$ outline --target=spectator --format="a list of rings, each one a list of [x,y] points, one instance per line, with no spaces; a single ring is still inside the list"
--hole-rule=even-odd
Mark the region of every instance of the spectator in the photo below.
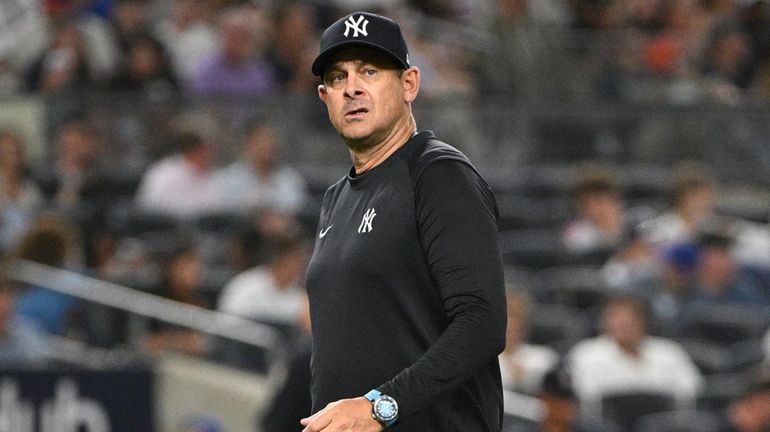
[[[637,226],[629,226],[625,232],[617,250],[602,266],[602,276],[608,287],[621,292],[633,292],[643,296],[652,296],[660,281],[660,266],[656,254],[652,247],[641,234]]]
[[[513,391],[534,395],[540,390],[543,378],[546,372],[555,366],[559,359],[558,353],[553,349],[547,346],[534,345],[526,342],[530,303],[529,298],[522,293],[509,290],[507,297],[507,318],[506,347],[499,357],[503,384],[503,388]]]
[[[770,306],[770,272],[766,269],[741,265],[735,260],[731,248],[734,240],[727,235],[722,233],[715,234],[703,234],[699,242],[699,254],[697,263],[696,284],[695,295],[689,307],[712,304],[743,304],[761,306]]]
[[[647,328],[647,307],[641,300],[627,296],[611,298],[603,307],[601,317],[602,333],[597,337],[580,342],[568,353],[568,363],[575,391],[580,401],[583,414],[589,418],[595,417],[601,412],[600,405],[602,397],[612,392],[634,390],[649,390],[667,392],[682,402],[693,401],[701,385],[702,379],[698,370],[682,347],[670,340],[649,335]]]
[[[171,9],[170,16],[160,21],[155,28],[155,32],[169,54],[175,75],[186,85],[192,83],[202,61],[212,55],[216,50],[216,32],[205,18],[213,13],[208,0],[174,0]]]
[[[43,204],[43,197],[37,186],[27,176],[27,170],[24,147],[20,138],[12,132],[5,130],[0,130],[0,251],[8,250],[26,230],[33,220]]]
[[[97,80],[89,67],[88,60],[88,54],[81,31],[73,22],[64,22],[54,29],[53,41],[51,45],[32,68],[28,80],[30,89],[34,91],[49,94],[63,91],[82,90],[92,87]]]
[[[562,237],[565,246],[568,251],[576,255],[598,254],[607,256],[618,247],[623,237],[625,227],[624,206],[620,190],[610,172],[600,167],[592,166],[587,168],[582,172],[573,192],[576,214],[563,230]]]
[[[770,382],[766,379],[754,385],[741,397],[730,404],[724,415],[724,424],[720,432],[765,432],[770,429]]]
[[[644,224],[647,239],[656,247],[664,249],[675,244],[691,242],[695,241],[699,232],[714,224],[716,219],[715,210],[716,184],[706,169],[700,166],[691,164],[684,164],[676,168],[670,197],[671,201],[671,209]]]
[[[192,218],[218,210],[221,201],[212,177],[213,156],[211,146],[202,136],[191,132],[183,132],[176,137],[176,152],[152,164],[143,175],[136,194],[136,203],[141,210],[166,214],[181,218]]]
[[[235,276],[223,289],[218,302],[218,310],[264,323],[276,325],[283,329],[292,331],[298,328],[306,299],[306,295],[300,285],[304,272],[307,256],[307,252],[303,243],[296,237],[274,239],[272,242],[267,242],[267,258],[265,264],[254,267]]]
[[[692,301],[695,291],[695,281],[698,252],[697,246],[693,244],[680,244],[669,248],[661,254],[660,263],[660,274],[659,287],[652,293],[651,304],[651,311],[659,328],[675,328],[684,311],[685,305]]]
[[[110,79],[118,63],[119,52],[111,26],[105,17],[89,9],[92,2],[77,0],[42,0],[42,6],[50,22],[56,27],[61,26],[65,28],[72,26],[76,27],[79,37],[79,45],[88,76],[92,81],[93,87],[100,87]]]
[[[217,173],[217,182],[221,195],[226,201],[224,208],[243,214],[262,209],[271,209],[290,214],[295,214],[302,208],[306,198],[306,183],[298,172],[286,166],[281,166],[278,160],[279,142],[276,130],[265,122],[258,122],[248,129],[241,158]]]
[[[15,310],[20,289],[17,285],[4,277],[0,275],[0,366],[5,367],[14,366],[26,367],[43,362],[50,357],[50,346],[48,342],[48,336],[32,322],[24,317],[17,314]]]
[[[11,256],[18,259],[27,260],[55,268],[63,268],[71,266],[79,260],[81,252],[80,238],[73,225],[65,219],[51,216],[46,216],[39,219],[21,239]],[[47,332],[54,335],[64,335],[70,333],[79,332],[75,319],[80,308],[78,300],[68,295],[57,292],[44,287],[30,286],[25,291],[18,301],[16,310],[18,315],[34,322]]]
[[[268,55],[277,72],[276,76],[282,88],[291,93],[305,94],[313,89],[317,83],[313,76],[306,71],[307,65],[313,63],[316,47],[312,42],[315,38],[307,36],[316,32],[315,12],[312,6],[304,2],[292,1],[284,4],[276,11],[275,34]]]
[[[47,195],[51,193],[54,206],[62,210],[69,211],[77,210],[94,201],[103,181],[105,169],[101,165],[100,157],[102,150],[97,131],[89,121],[81,118],[77,118],[66,122],[58,129],[55,138],[55,157],[52,168],[44,167],[45,171],[39,172],[37,177]]]
[[[192,89],[197,93],[261,96],[272,90],[276,86],[274,72],[263,54],[269,43],[265,36],[270,34],[268,18],[265,11],[247,6],[226,9],[219,18],[219,31],[221,38],[219,49],[203,61],[192,83]]]
[[[9,95],[19,92],[23,87],[23,77],[25,72],[42,54],[46,48],[48,33],[48,27],[37,1],[29,0],[5,0],[0,3],[0,95]]]
[[[149,36],[136,36],[127,42],[125,64],[112,81],[110,87],[114,90],[142,90],[155,99],[169,96],[177,89],[177,81],[173,74],[165,52],[162,45],[156,40]]]
[[[749,86],[754,74],[754,59],[752,55],[751,39],[739,26],[723,25],[717,27],[714,31],[710,43],[706,48],[702,70],[703,75],[711,82],[711,91],[714,99],[732,105],[742,102],[744,98],[743,90]]]
[[[204,264],[198,251],[194,246],[183,245],[169,256],[164,267],[164,278],[160,285],[158,293],[165,298],[191,306],[209,308],[210,305],[205,302],[201,291],[203,282]],[[209,340],[205,335],[195,330],[158,321],[154,321],[144,344],[150,353],[174,352],[198,356],[209,353]]]
[[[573,390],[569,373],[562,366],[555,366],[546,373],[543,380],[542,387],[537,396],[543,405],[544,417],[540,420],[537,430],[539,432],[607,432],[611,429],[591,419],[584,419],[579,415],[578,402]]]
[[[304,305],[300,327],[303,336],[294,343],[288,352],[285,378],[277,388],[260,419],[262,432],[295,432],[300,420],[305,417],[311,412],[312,406],[310,391],[311,377],[310,364],[312,351],[309,306],[306,301]]]
[[[151,31],[150,24],[150,0],[122,0],[115,3],[110,17],[121,56],[125,57],[134,39],[144,37]]]

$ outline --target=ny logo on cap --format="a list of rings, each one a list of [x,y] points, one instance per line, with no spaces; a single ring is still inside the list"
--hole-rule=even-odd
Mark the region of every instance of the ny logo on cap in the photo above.
[[[352,37],[358,37],[360,32],[364,36],[368,36],[367,27],[369,21],[365,19],[364,15],[359,15],[358,20],[355,20],[351,14],[345,22],[345,29],[344,36],[347,37],[349,36],[349,32],[352,28],[353,32]]]

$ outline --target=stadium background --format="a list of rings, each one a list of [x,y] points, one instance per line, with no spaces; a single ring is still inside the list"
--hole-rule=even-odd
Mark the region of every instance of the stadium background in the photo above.
[[[67,274],[13,263],[11,277],[26,284],[62,290],[75,297],[79,318],[52,333],[57,339],[44,362],[5,364],[0,395],[0,430],[22,431],[27,412],[41,431],[74,431],[93,400],[106,411],[112,425],[99,430],[97,414],[87,430],[228,431],[257,430],[269,402],[286,377],[287,355],[297,328],[247,326],[251,323],[210,324],[224,318],[191,310],[155,304],[153,298],[131,297],[131,292],[158,294],[165,261],[182,246],[196,245],[201,267],[197,307],[214,308],[222,287],[239,271],[227,251],[243,237],[242,227],[270,215],[311,243],[322,192],[346,171],[350,161],[315,94],[316,79],[308,72],[321,30],[336,17],[359,8],[382,12],[401,21],[411,50],[410,57],[423,71],[423,89],[414,109],[418,124],[465,151],[492,185],[500,205],[502,247],[511,286],[550,306],[569,308],[561,325],[533,312],[532,332],[563,354],[577,341],[595,334],[599,300],[611,292],[600,270],[614,251],[579,256],[564,249],[563,229],[576,215],[572,192],[588,163],[610,171],[627,209],[652,217],[668,210],[675,172],[682,163],[697,163],[715,181],[717,214],[753,223],[757,242],[746,262],[767,268],[770,206],[770,9],[766,1],[734,0],[496,0],[329,1],[139,0],[4,0],[0,7],[0,129],[17,134],[27,153],[24,174],[42,194],[42,202],[26,211],[17,225],[3,212],[3,252],[12,261],[18,242],[44,217],[73,227],[78,258],[60,264]],[[215,170],[239,158],[246,126],[256,118],[270,124],[278,132],[279,164],[300,172],[308,191],[302,206],[280,216],[264,208],[250,214],[199,214],[184,218],[140,210],[134,199],[142,177],[153,163],[175,152],[174,139],[181,130],[197,132],[213,149]],[[721,343],[690,352],[703,373],[721,385],[703,390],[716,411],[738,396],[766,367],[768,322],[755,313],[750,324],[730,317],[745,333],[718,334]],[[70,201],[60,201],[60,133],[75,123],[92,143],[98,181]],[[247,31],[231,35],[263,74],[240,83],[222,83],[199,71],[227,37],[223,22],[245,25]],[[141,341],[163,318],[207,335],[207,348],[183,355],[173,348],[153,350]],[[142,49],[156,56],[145,73],[133,61]],[[548,289],[563,293],[549,299],[541,294]],[[49,406],[72,407],[68,416]],[[564,329],[580,321],[584,332]],[[100,249],[109,238],[111,253]]]

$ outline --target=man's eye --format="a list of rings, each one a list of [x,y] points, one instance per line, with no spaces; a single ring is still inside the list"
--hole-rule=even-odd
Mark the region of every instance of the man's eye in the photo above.
[[[364,74],[368,76],[372,76],[376,75],[377,71],[374,69],[366,69],[364,72]]]

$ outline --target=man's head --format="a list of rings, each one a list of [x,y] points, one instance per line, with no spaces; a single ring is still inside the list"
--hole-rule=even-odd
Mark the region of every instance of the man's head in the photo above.
[[[326,104],[331,122],[353,150],[364,150],[384,141],[404,128],[415,129],[411,111],[411,102],[417,97],[420,83],[420,70],[409,65],[407,48],[398,25],[387,17],[362,12],[348,15],[331,25],[322,35],[320,53],[313,64],[312,71],[323,79],[318,88],[319,97]]]
[[[647,304],[642,300],[632,296],[619,296],[609,299],[604,305],[602,311],[602,327],[605,335],[616,342],[621,348],[630,353],[636,353],[641,343],[647,336]]]
[[[202,172],[208,171],[213,163],[213,155],[212,150],[209,144],[203,136],[194,132],[181,132],[176,138],[176,146],[179,153],[194,166],[197,171]]]
[[[770,380],[766,380],[752,386],[743,397],[732,403],[729,407],[729,415],[733,423],[740,432],[759,432],[766,431],[770,426]]]
[[[683,164],[675,170],[671,195],[672,204],[679,213],[688,220],[698,223],[714,209],[716,192],[716,186],[709,172],[705,167],[695,164]]]
[[[264,173],[268,174],[274,166],[278,154],[279,144],[277,132],[272,126],[265,122],[259,122],[252,125],[247,132],[245,136],[244,151],[244,157],[260,174]]]
[[[581,171],[579,179],[573,191],[575,204],[581,216],[587,218],[599,226],[612,225],[623,217],[623,205],[620,188],[615,181],[613,173],[604,167],[591,165]]]

